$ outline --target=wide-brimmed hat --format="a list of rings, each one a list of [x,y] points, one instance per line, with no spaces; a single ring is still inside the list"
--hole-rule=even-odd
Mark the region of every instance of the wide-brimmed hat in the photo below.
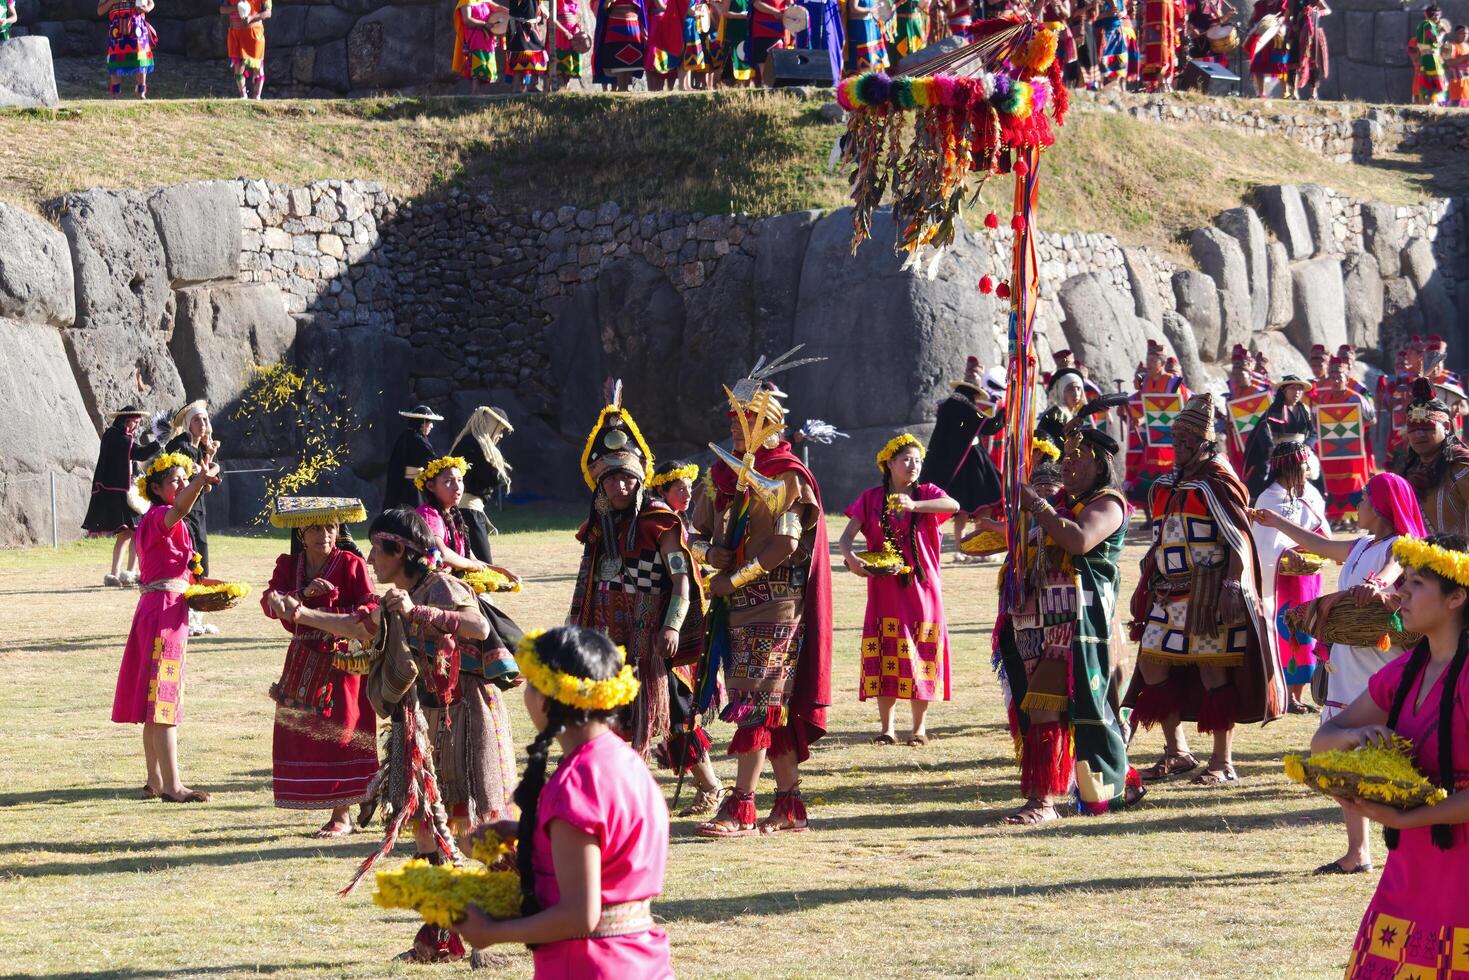
[[[1281,393],[1286,388],[1293,385],[1308,389],[1310,388],[1312,383],[1303,379],[1297,375],[1291,374],[1286,374],[1277,382],[1275,387],[1276,393]]]
[[[504,410],[498,407],[482,406],[486,412],[490,415],[507,434],[514,432],[514,427],[509,420]]]
[[[270,522],[273,526],[283,528],[298,528],[331,524],[341,524],[365,521],[368,516],[361,499],[348,497],[298,496],[281,496],[276,498],[274,509],[270,516]]]
[[[148,413],[137,408],[133,405],[129,404],[111,414],[112,421],[124,417],[135,417],[142,418],[146,417]]]
[[[423,421],[443,421],[443,416],[437,414],[426,405],[418,405],[409,410],[403,411],[399,411],[398,414],[403,417]]]

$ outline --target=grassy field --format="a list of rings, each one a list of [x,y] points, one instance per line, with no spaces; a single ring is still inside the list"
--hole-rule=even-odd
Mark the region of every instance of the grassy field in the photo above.
[[[618,201],[627,211],[664,210],[769,215],[805,208],[831,209],[846,203],[847,179],[825,169],[828,153],[843,128],[819,115],[825,96],[804,100],[787,94],[725,91],[629,97],[572,93],[530,98],[414,98],[243,103],[238,100],[68,101],[60,111],[0,111],[0,196],[30,206],[69,190],[92,186],[150,187],[182,180],[247,176],[297,183],[322,178],[377,179],[404,196],[427,195],[450,185],[487,190],[507,204],[550,207]],[[1081,96],[1053,151],[1046,155],[1040,226],[1053,232],[1107,231],[1130,243],[1161,245],[1246,200],[1261,183],[1317,182],[1362,198],[1404,204],[1469,188],[1462,162],[1403,157],[1368,166],[1332,163],[1281,137],[1250,136],[1202,125],[1159,125],[1086,109]]]
[[[1280,774],[1280,754],[1307,744],[1313,722],[1297,717],[1239,733],[1240,784],[1219,792],[1166,784],[1132,812],[1020,830],[997,827],[995,818],[1018,803],[1011,746],[988,653],[995,608],[994,567],[948,567],[944,576],[954,653],[954,701],[933,708],[934,743],[923,749],[871,746],[875,714],[854,697],[863,595],[857,579],[837,573],[833,728],[803,775],[816,833],[715,843],[692,837],[690,822],[674,820],[667,888],[655,908],[671,937],[680,975],[754,978],[931,976],[1338,977],[1376,877],[1312,878],[1308,870],[1339,855],[1343,837],[1332,808]],[[269,785],[272,706],[265,693],[280,669],[284,633],[251,603],[214,617],[223,633],[191,643],[182,754],[186,779],[216,794],[209,805],[178,807],[136,799],[143,775],[138,730],[108,722],[114,679],[137,594],[98,586],[106,555],[98,542],[0,554],[0,665],[8,682],[0,694],[0,942],[13,975],[148,978],[268,974],[323,977],[427,976],[464,970],[387,965],[416,929],[412,914],[377,910],[366,887],[346,900],[334,896],[377,837],[376,829],[341,841],[315,842],[316,815],[273,809]],[[577,554],[564,516],[520,515],[496,545],[496,558],[526,575],[528,588],[505,604],[523,626],[553,625],[568,603]],[[282,540],[220,535],[211,549],[217,572],[262,587]],[[1150,764],[1162,745],[1157,733],[1139,735],[1134,758]],[[501,975],[530,976],[528,954],[510,951]],[[523,747],[532,734],[516,699],[516,742]],[[1128,548],[1130,591],[1139,547]]]

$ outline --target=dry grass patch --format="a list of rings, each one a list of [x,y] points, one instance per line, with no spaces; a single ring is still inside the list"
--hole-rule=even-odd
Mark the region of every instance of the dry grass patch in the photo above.
[[[835,575],[837,706],[804,780],[817,832],[782,839],[711,842],[692,837],[688,821],[675,821],[667,888],[655,909],[672,936],[675,967],[682,975],[754,978],[933,976],[1338,977],[1376,876],[1312,878],[1308,870],[1338,855],[1344,838],[1330,806],[1283,777],[1277,759],[1307,742],[1313,723],[1297,717],[1239,733],[1241,784],[1221,792],[1168,784],[1132,813],[1071,819],[1030,831],[1000,829],[994,818],[1018,803],[1011,747],[988,658],[995,610],[994,568],[949,567],[943,572],[954,643],[954,701],[933,708],[934,743],[923,750],[870,745],[876,714],[855,698],[863,587],[850,574]],[[279,673],[286,635],[251,604],[215,617],[223,633],[191,644],[182,753],[186,777],[217,794],[209,806],[176,807],[135,799],[143,776],[137,729],[107,721],[115,674],[137,594],[97,587],[106,557],[101,542],[0,554],[0,666],[8,681],[0,695],[0,940],[9,969],[23,975],[145,978],[271,974],[320,977],[430,976],[429,971],[386,964],[412,937],[414,917],[373,907],[366,891],[345,899],[334,897],[378,832],[323,843],[307,837],[322,817],[272,808],[269,785],[272,706],[264,692]],[[496,546],[497,558],[528,576],[528,588],[505,603],[524,626],[558,623],[568,603],[577,556],[568,516],[515,514]],[[218,572],[262,586],[283,541],[221,534],[213,542]],[[530,976],[528,955],[512,950],[501,976]],[[1135,756],[1146,764],[1161,750],[1157,733],[1138,738]],[[516,703],[516,742],[523,746],[532,734]],[[1127,555],[1129,590],[1140,548]]]

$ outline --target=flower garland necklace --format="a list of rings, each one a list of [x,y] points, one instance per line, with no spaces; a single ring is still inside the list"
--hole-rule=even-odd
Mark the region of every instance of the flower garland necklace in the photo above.
[[[891,492],[891,478],[885,473],[884,480],[885,496],[880,515],[880,522],[885,542],[885,549],[893,552],[901,557],[905,554],[899,543],[898,532],[890,516],[897,512],[896,499],[909,493],[903,492]],[[915,577],[921,582],[925,579],[922,570],[918,567],[916,547],[914,541],[916,530],[916,515],[910,512],[908,528],[909,546],[914,557],[913,566],[903,566],[909,570],[898,573],[899,586],[907,587]],[[906,490],[910,493],[917,485],[910,485]]]

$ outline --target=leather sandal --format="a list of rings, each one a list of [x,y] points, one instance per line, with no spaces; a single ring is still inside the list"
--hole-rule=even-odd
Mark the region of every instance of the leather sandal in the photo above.
[[[176,795],[165,792],[160,792],[159,797],[162,801],[172,803],[205,803],[210,801],[212,795],[207,792],[200,790],[190,790],[185,793]]]
[[[1139,777],[1144,781],[1158,781],[1172,778],[1190,772],[1199,766],[1197,759],[1190,753],[1179,753],[1177,754],[1166,754],[1154,765],[1145,769],[1139,770]]]

